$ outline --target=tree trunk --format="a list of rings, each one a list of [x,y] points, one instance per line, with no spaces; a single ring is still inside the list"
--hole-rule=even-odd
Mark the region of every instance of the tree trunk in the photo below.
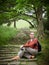
[[[42,12],[42,6],[37,7],[39,8],[35,8],[35,10],[37,21],[37,34],[38,32],[37,37],[40,38],[38,37],[43,37],[44,33],[44,28],[43,23]]]
[[[14,19],[14,28],[16,28],[16,21]]]
[[[7,26],[10,26],[11,24],[11,22],[8,22]]]

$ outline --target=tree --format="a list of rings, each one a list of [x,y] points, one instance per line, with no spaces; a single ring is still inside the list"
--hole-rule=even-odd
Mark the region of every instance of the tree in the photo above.
[[[3,23],[8,23],[8,27],[11,23],[11,20],[10,19],[15,17],[15,16],[18,14],[13,12],[14,8],[16,5],[16,0],[1,0],[0,3],[0,25]],[[17,11],[16,10],[16,12],[17,12]]]
[[[7,1],[2,0],[4,1],[1,0],[1,6],[0,10],[1,8],[0,12],[6,13],[6,18],[3,17],[6,21],[9,20],[10,22],[10,19],[13,19],[14,21],[14,18],[16,18],[15,21],[16,19],[17,21],[17,17],[19,19],[20,18],[27,20],[27,22],[29,22],[29,24],[33,25],[28,21],[28,19],[26,19],[26,16],[31,18],[32,19],[36,19],[37,23],[37,24],[38,38],[41,34],[42,37],[44,34],[45,25],[47,27],[45,24],[45,21],[44,23],[44,27],[43,24],[43,17],[42,16],[44,12],[43,11],[44,7],[43,9],[43,5],[46,9],[47,5],[46,7],[44,3],[46,2],[47,4],[46,0],[43,1],[43,0],[38,1],[40,0],[30,0],[32,1],[28,0],[16,0],[18,1],[14,0],[8,0],[10,1],[5,0]],[[27,13],[25,12],[29,13],[33,14],[31,15],[25,14]],[[48,13],[48,8],[46,10]],[[5,7],[5,8],[3,7],[4,5]],[[3,23],[2,21],[0,22]],[[4,19],[0,19],[2,20]],[[5,6],[5,5],[6,5],[7,6]],[[8,13],[7,14],[7,12],[8,12]],[[47,18],[48,18],[48,17],[47,16]],[[6,20],[6,19],[7,19],[8,20]],[[47,25],[48,25],[48,24],[47,23]]]
[[[19,8],[19,10],[23,9],[23,10],[26,9],[26,12],[28,10],[29,13],[32,10],[33,11],[34,10],[34,13],[36,16],[35,16],[36,17],[36,21],[37,21],[37,31],[38,31],[38,38],[41,35],[42,36],[44,35],[43,17],[42,19],[43,11],[42,11],[43,10],[43,5],[42,5],[42,2],[38,0],[31,0],[30,2],[29,0],[26,1],[26,0],[21,0],[19,1],[19,0],[16,1],[18,2],[18,6],[17,7]],[[25,13],[25,11],[23,13]],[[32,17],[32,19],[34,18]],[[20,6],[20,9],[19,6]],[[33,14],[32,15],[33,16]],[[23,4],[22,3],[23,3]],[[21,6],[20,5],[21,5]],[[29,16],[30,16],[30,15]]]

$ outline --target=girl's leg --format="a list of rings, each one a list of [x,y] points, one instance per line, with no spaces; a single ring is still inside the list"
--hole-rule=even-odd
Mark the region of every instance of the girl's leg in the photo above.
[[[30,48],[31,47],[27,47],[26,50],[27,51],[31,54],[34,55],[38,54],[38,50]]]
[[[17,60],[21,58],[24,54],[25,50],[25,48],[21,48],[17,55],[18,56],[13,57],[12,60]]]

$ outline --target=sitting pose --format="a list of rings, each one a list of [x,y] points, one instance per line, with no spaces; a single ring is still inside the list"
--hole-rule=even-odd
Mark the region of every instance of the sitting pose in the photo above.
[[[12,60],[17,60],[23,57],[23,56],[29,59],[31,59],[35,57],[36,54],[37,56],[38,52],[38,42],[37,38],[34,37],[34,33],[32,33],[34,32],[30,33],[29,37],[30,35],[30,40],[26,41],[28,42],[26,43],[25,44],[21,46],[20,50],[17,55],[18,56],[13,57]]]

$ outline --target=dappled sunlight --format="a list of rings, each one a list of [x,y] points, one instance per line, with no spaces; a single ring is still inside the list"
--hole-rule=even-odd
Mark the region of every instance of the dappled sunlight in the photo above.
[[[16,24],[17,28],[29,28],[30,24],[26,21],[22,20],[19,20]]]
[[[30,26],[30,24],[26,21],[22,20],[18,20],[17,22],[16,20],[16,27],[17,29],[24,28],[29,28]],[[12,22],[10,26],[10,27],[14,27],[14,22]],[[8,23],[4,24],[3,25],[3,26],[7,26]]]

